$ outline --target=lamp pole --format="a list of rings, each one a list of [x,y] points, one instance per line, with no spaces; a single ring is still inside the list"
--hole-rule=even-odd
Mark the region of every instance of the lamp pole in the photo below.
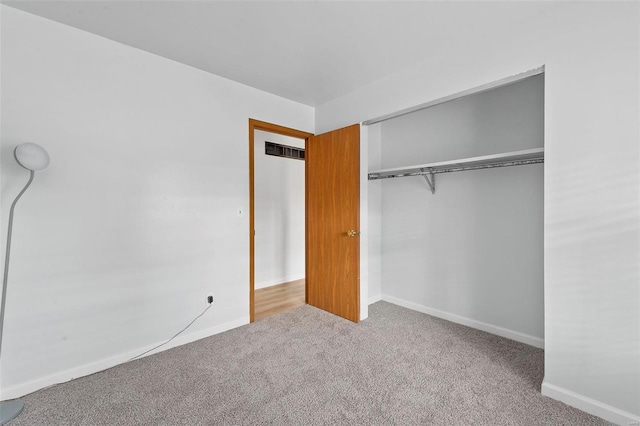
[[[43,148],[36,144],[29,143],[16,146],[14,152],[14,156],[16,160],[21,166],[30,171],[30,176],[28,182],[16,197],[10,207],[3,278],[2,299],[0,306],[0,363],[1,359],[4,321],[10,254],[14,212],[15,207],[18,201],[31,184],[34,178],[34,170],[41,170],[47,167],[49,163],[49,157],[47,153]],[[8,401],[0,401],[0,425],[4,425],[19,415],[22,411],[24,407],[24,403],[19,399],[15,399]]]

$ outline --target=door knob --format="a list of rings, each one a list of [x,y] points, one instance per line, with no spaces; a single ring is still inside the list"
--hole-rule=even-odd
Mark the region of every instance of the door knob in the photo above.
[[[353,230],[349,230],[347,233],[348,236],[350,237],[354,237],[360,235],[360,232],[358,231]]]

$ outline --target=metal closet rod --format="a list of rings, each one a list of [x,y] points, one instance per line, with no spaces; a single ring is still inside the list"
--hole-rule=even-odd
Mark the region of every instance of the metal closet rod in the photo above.
[[[505,167],[543,163],[545,158],[534,158],[536,159],[517,160],[493,163],[476,165],[442,168],[425,168],[421,170],[412,172],[397,173],[386,175],[382,175],[374,173],[368,174],[368,180],[374,180],[400,177],[421,176],[443,173],[467,171],[492,168]]]

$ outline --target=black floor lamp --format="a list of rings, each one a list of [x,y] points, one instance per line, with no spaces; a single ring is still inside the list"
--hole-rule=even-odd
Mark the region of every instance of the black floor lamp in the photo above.
[[[25,186],[15,199],[11,205],[9,217],[5,257],[2,294],[2,300],[0,310],[0,361],[1,359],[2,339],[6,298],[11,243],[14,209],[17,202],[31,184],[33,180],[35,171],[42,170],[46,168],[49,164],[49,156],[45,149],[34,143],[26,143],[17,146],[14,151],[14,155],[16,160],[21,166],[30,171],[30,178]],[[24,405],[20,398],[8,401],[0,401],[0,425],[4,425],[16,417],[22,412]]]

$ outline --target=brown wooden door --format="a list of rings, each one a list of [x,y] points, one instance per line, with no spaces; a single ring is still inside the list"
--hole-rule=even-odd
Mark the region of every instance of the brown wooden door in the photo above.
[[[307,303],[357,323],[360,317],[359,286],[359,206],[360,128],[358,124],[308,138],[305,154],[306,174],[306,292]]]

